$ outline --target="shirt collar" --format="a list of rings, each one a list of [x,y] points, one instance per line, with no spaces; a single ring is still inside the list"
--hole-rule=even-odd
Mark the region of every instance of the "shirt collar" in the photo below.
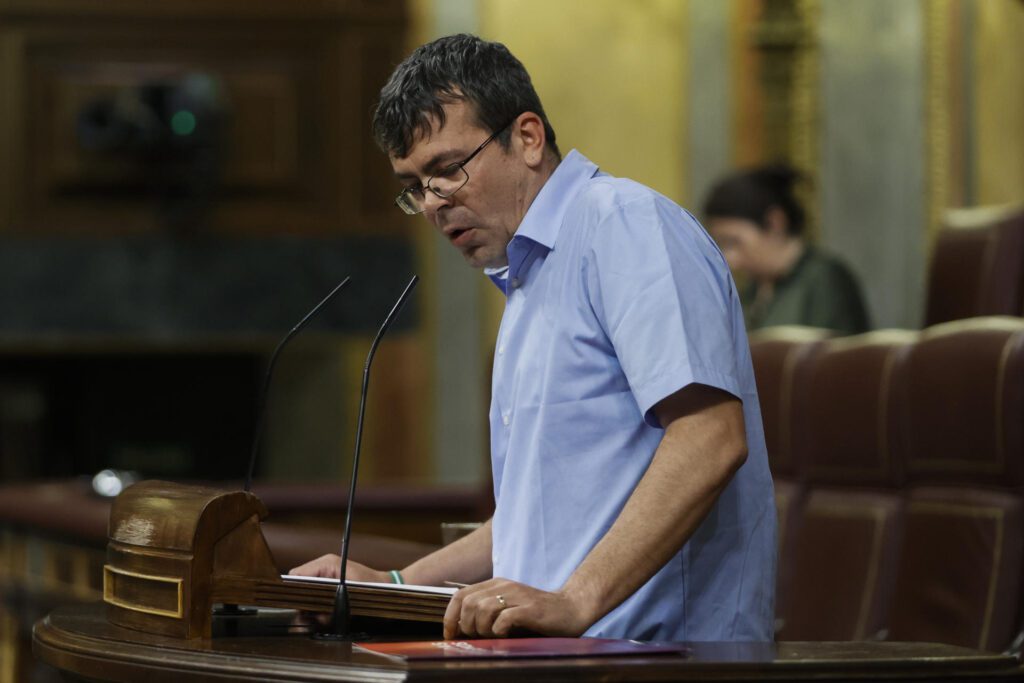
[[[529,239],[548,248],[553,249],[566,211],[570,203],[586,182],[598,173],[598,166],[574,149],[561,161],[535,198],[517,230],[515,236]]]

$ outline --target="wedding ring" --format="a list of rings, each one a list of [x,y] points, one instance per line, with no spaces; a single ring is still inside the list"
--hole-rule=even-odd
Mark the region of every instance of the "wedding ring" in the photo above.
[[[504,609],[508,607],[507,603],[503,596],[501,595],[496,595],[495,597],[500,604],[502,609]]]

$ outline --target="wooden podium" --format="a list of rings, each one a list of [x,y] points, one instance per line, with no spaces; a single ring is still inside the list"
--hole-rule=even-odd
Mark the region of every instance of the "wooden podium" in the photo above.
[[[375,654],[347,643],[315,641],[307,635],[244,635],[206,639],[180,639],[119,627],[108,622],[100,604],[58,609],[34,627],[33,648],[37,658],[60,669],[64,678],[74,681],[115,681],[123,683],[193,683],[201,681],[371,681],[530,682],[575,681],[806,681],[831,682],[864,680],[879,681],[1024,681],[1024,675],[1013,657],[936,644],[873,642],[818,643],[692,643],[690,656],[661,655],[610,657],[408,662]]]
[[[147,480],[128,488],[115,500],[109,517],[107,561],[103,569],[103,595],[110,623],[148,633],[185,639],[211,638],[212,609],[218,603],[332,612],[337,586],[281,579],[259,524],[268,511],[255,495],[242,491],[230,491]],[[410,593],[401,588],[349,586],[352,615],[441,624],[447,603],[447,596]]]
[[[145,481],[126,490],[116,501],[110,514],[108,556],[104,571],[104,603],[57,609],[34,626],[33,651],[40,660],[59,669],[66,680],[135,682],[250,681],[683,681],[701,680],[738,681],[782,680],[813,681],[887,680],[892,681],[1024,681],[1024,673],[1015,657],[935,644],[905,643],[692,643],[689,656],[669,655],[472,660],[405,661],[364,650],[351,643],[314,641],[306,628],[296,628],[288,615],[266,614],[229,621],[233,635],[214,635],[212,610],[216,602],[322,611],[332,610],[335,587],[281,579],[259,526],[267,510],[253,494]],[[350,588],[352,614],[404,621],[413,640],[436,639],[447,596],[407,596],[396,589]]]

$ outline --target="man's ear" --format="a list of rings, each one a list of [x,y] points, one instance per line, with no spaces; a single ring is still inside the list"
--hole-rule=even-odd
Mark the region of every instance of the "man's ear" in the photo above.
[[[766,233],[772,237],[777,239],[781,239],[788,236],[788,219],[784,211],[781,207],[773,205],[766,210],[763,224]]]
[[[519,140],[524,161],[530,168],[537,168],[543,161],[546,138],[543,122],[539,116],[532,112],[525,112],[519,116],[511,126],[513,137]]]

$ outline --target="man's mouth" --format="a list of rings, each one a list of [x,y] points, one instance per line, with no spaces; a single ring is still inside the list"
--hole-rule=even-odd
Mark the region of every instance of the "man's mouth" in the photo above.
[[[462,228],[460,229],[455,229],[448,233],[448,237],[454,246],[463,246],[469,241],[473,228]]]

